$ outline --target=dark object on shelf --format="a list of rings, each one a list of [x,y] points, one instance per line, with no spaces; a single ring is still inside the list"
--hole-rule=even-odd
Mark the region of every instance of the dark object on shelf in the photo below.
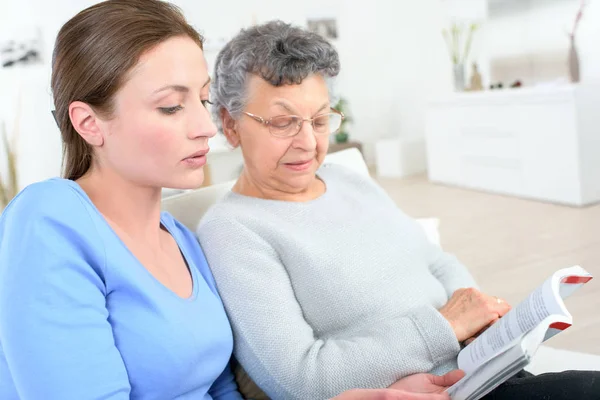
[[[328,151],[328,153],[333,153],[350,148],[357,148],[361,153],[363,152],[363,148],[362,143],[355,141],[347,141],[349,142],[341,143],[330,143]]]
[[[515,81],[513,84],[512,83],[510,87],[513,88],[517,88],[522,86],[522,82],[519,80]]]
[[[342,131],[340,132],[338,132],[335,136],[335,142],[338,143],[346,143],[348,140],[349,136],[346,132]]]

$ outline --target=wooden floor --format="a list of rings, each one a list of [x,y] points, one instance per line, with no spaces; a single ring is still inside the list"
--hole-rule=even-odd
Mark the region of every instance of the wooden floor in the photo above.
[[[469,268],[484,292],[501,297],[515,305],[557,269],[579,264],[596,277],[566,301],[567,307],[574,317],[574,325],[545,343],[551,347],[600,354],[600,205],[583,208],[574,208],[450,187],[430,183],[424,176],[399,179],[376,178],[401,208],[412,217],[438,217],[441,222],[440,228],[442,245],[445,250],[454,254]]]

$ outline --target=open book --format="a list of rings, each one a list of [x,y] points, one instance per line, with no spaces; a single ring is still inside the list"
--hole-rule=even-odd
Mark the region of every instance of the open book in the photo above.
[[[484,396],[528,365],[541,343],[572,325],[572,317],[566,308],[563,300],[593,278],[590,274],[579,265],[557,271],[523,301],[511,310],[459,353],[457,366],[466,372],[465,377],[447,390],[453,400],[477,400]]]

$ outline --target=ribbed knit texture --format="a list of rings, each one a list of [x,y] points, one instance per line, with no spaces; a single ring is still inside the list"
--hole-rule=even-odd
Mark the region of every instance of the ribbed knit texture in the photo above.
[[[350,388],[384,388],[407,375],[419,372],[444,373],[456,367],[456,359],[460,346],[449,324],[438,311],[457,288],[476,286],[472,277],[460,262],[429,242],[419,224],[401,211],[380,187],[369,178],[361,176],[339,165],[324,165],[317,173],[327,186],[326,194],[309,202],[289,202],[252,198],[231,192],[205,215],[198,228],[198,234],[234,330],[235,355],[253,380],[273,399],[328,399]]]

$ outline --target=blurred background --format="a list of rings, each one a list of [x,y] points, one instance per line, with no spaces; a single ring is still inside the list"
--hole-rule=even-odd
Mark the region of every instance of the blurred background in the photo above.
[[[233,0],[216,2],[176,0],[189,20],[207,39],[206,56],[211,67],[221,45],[241,28],[273,19],[280,19],[318,31],[331,40],[340,52],[342,68],[337,87],[353,122],[346,127],[348,141],[360,143],[368,164],[377,167],[377,142],[382,144],[379,167],[384,174],[408,174],[425,172],[427,163],[425,140],[426,115],[429,103],[471,86],[473,63],[477,63],[482,89],[501,83],[504,89],[519,81],[523,86],[564,84],[570,82],[569,69],[570,34],[581,2],[577,0],[378,0],[357,3],[342,0],[264,1]],[[79,0],[2,0],[0,10],[0,121],[4,121],[9,137],[18,132],[17,142],[19,186],[59,174],[61,149],[59,133],[50,113],[52,101],[49,85],[52,48],[58,30],[72,15],[97,1]],[[581,81],[590,84],[600,81],[600,53],[595,49],[600,38],[600,6],[595,1],[589,1],[578,29],[576,43],[580,66]],[[216,171],[215,182],[229,177],[229,171],[221,175]],[[2,162],[1,172],[6,173],[6,163]],[[404,159],[399,165],[390,159]],[[221,144],[217,138],[213,148]]]

